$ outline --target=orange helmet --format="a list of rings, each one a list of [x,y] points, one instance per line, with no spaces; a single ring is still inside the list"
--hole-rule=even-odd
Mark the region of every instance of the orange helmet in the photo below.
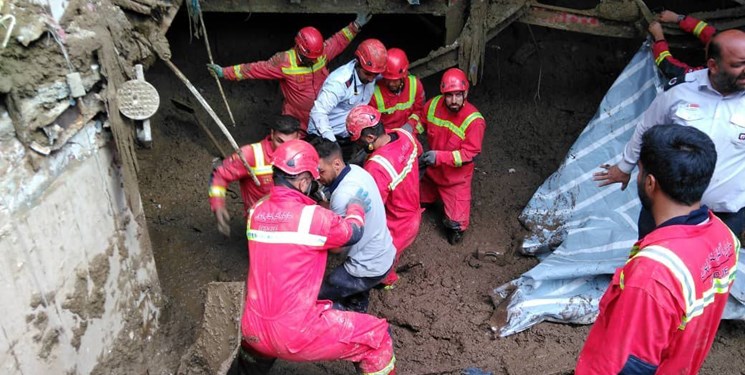
[[[457,68],[451,68],[446,71],[443,75],[441,81],[440,88],[440,92],[443,94],[451,92],[467,91],[469,87],[469,83],[465,73],[461,70]]]
[[[367,128],[375,126],[380,122],[381,116],[380,112],[373,107],[368,105],[361,105],[355,107],[350,111],[346,120],[346,126],[352,141],[357,141],[361,136],[362,131]]]
[[[385,70],[387,57],[385,46],[378,39],[365,39],[358,47],[355,53],[355,55],[363,69],[372,73],[381,73]]]
[[[315,59],[321,56],[324,51],[324,41],[320,32],[315,27],[308,26],[300,29],[295,38],[295,42],[301,55],[311,59]]]
[[[319,156],[314,147],[307,142],[300,140],[289,140],[279,145],[274,153],[272,162],[273,166],[290,175],[297,175],[309,171],[315,180],[320,177],[318,169],[319,163]]]
[[[394,80],[401,79],[407,76],[408,74],[409,61],[404,51],[398,48],[392,48],[387,51],[387,61],[385,70],[382,75],[384,79]]]

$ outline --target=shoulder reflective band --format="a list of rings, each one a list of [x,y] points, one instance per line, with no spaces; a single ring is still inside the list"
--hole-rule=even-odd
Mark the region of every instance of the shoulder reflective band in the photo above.
[[[702,291],[701,298],[697,298],[694,279],[685,263],[672,251],[663,247],[654,245],[646,247],[639,251],[635,257],[644,257],[655,261],[665,266],[678,281],[680,284],[683,297],[685,301],[685,311],[678,329],[683,330],[688,322],[703,313],[705,307],[712,303],[716,294],[726,294],[735,277],[736,268],[736,264],[721,278],[712,278],[712,287],[707,290]]]
[[[414,76],[408,75],[409,89],[407,101],[402,103],[397,103],[391,107],[386,107],[383,97],[378,84],[375,85],[373,96],[374,95],[377,106],[378,111],[384,114],[390,114],[396,111],[401,110],[406,110],[412,107],[415,100],[417,89],[417,84],[416,80]]]
[[[284,244],[320,247],[325,245],[327,237],[325,236],[311,234],[310,229],[316,205],[305,206],[302,211],[298,226],[297,231],[264,231],[251,228],[251,219],[256,209],[266,200],[261,200],[251,209],[247,225],[247,237],[248,241],[271,244]]]
[[[252,170],[256,176],[263,175],[270,175],[273,173],[272,166],[265,163],[263,148],[261,143],[255,143],[250,145],[254,154],[255,166],[251,166]]]
[[[473,112],[458,126],[447,120],[440,119],[435,116],[436,109],[443,95],[439,95],[432,100],[427,112],[427,120],[434,125],[447,128],[460,138],[465,140],[465,134],[467,129],[474,120],[479,119],[483,119],[483,116],[478,112]]]
[[[385,171],[387,172],[391,179],[391,181],[388,186],[389,190],[392,191],[398,186],[413,169],[413,165],[417,158],[418,148],[412,136],[409,132],[402,130],[396,130],[398,134],[403,134],[413,143],[413,149],[407,160],[406,164],[400,173],[398,173],[390,162],[382,156],[378,155],[374,155],[370,160],[382,166]]]
[[[316,63],[311,67],[305,67],[297,65],[297,57],[296,53],[294,49],[289,49],[291,50],[286,51],[288,60],[290,65],[289,67],[282,67],[281,69],[284,74],[291,75],[296,75],[309,74],[317,71],[325,67],[326,63],[326,54],[322,55],[318,58]]]

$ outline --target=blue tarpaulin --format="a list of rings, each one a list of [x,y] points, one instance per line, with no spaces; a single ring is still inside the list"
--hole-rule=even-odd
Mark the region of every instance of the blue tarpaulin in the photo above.
[[[543,321],[583,324],[593,324],[598,312],[598,303],[616,269],[624,264],[637,237],[637,220],[640,209],[636,188],[636,169],[632,175],[628,188],[623,192],[618,184],[599,188],[592,177],[602,164],[616,164],[621,158],[624,146],[633,134],[637,121],[662,89],[662,82],[653,61],[650,45],[646,41],[605,95],[595,115],[568,152],[562,165],[538,189],[522,213],[520,219],[531,232],[524,240],[522,250],[524,254],[537,256],[542,262],[515,280],[496,289],[496,293],[504,297],[512,293],[507,305],[508,323],[500,329],[500,336],[515,334]],[[741,256],[736,277],[724,319],[743,319],[745,315],[745,263],[745,257]]]

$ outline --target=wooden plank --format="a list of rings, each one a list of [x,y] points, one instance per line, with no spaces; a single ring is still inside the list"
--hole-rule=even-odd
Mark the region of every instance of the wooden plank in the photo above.
[[[411,5],[406,1],[401,0],[397,1],[371,0],[366,2],[355,0],[338,0],[334,1],[320,0],[302,0],[294,2],[273,0],[212,0],[201,3],[202,12],[257,13],[293,13],[316,14],[353,14],[359,11],[366,10],[376,14],[429,14],[439,16],[445,16],[450,6],[448,0],[423,0],[420,5]]]

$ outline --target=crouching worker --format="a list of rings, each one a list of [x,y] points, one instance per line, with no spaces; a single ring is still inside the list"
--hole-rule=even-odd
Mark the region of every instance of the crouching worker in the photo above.
[[[617,270],[599,305],[600,311],[578,360],[575,374],[697,374],[713,342],[735,275],[739,247],[738,237],[700,201],[712,177],[717,157],[714,144],[708,136],[696,128],[677,125],[657,125],[646,131],[642,137],[637,184],[641,204],[652,211],[656,227],[632,247],[629,259],[623,267]]]
[[[314,180],[319,178],[319,157],[311,145],[301,140],[291,140],[280,145],[273,155],[274,185],[270,193],[251,208],[247,225],[248,248],[250,261],[245,306],[241,323],[243,338],[240,364],[250,374],[266,374],[277,358],[293,361],[321,361],[344,360],[353,361],[362,374],[395,374],[395,359],[387,321],[369,315],[333,309],[331,301],[319,301],[317,298],[325,270],[328,250],[357,243],[363,237],[368,199],[361,190],[350,197],[343,217],[319,206],[308,196]]]
[[[356,192],[361,191],[367,193],[370,204],[366,217],[365,230],[361,240],[344,250],[345,262],[331,271],[321,287],[319,299],[329,299],[335,302],[335,308],[359,312],[367,312],[370,289],[382,282],[392,267],[396,253],[391,235],[387,227],[385,208],[375,181],[369,173],[357,165],[346,165],[343,160],[341,148],[337,143],[323,139],[315,139],[314,144],[320,156],[320,182],[327,187],[330,198],[330,207],[335,213],[342,215],[351,201],[355,199]]]

